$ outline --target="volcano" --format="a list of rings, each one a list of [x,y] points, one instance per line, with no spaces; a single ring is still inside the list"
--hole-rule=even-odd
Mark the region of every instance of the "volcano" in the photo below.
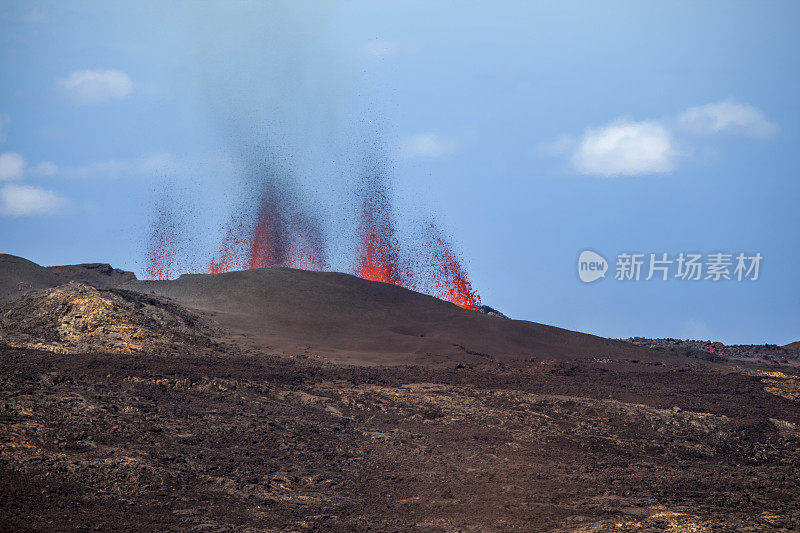
[[[167,298],[191,310],[204,313],[228,334],[228,341],[246,350],[288,354],[300,354],[333,362],[371,365],[464,363],[469,361],[504,362],[575,358],[651,358],[650,352],[630,344],[527,321],[506,319],[462,308],[451,303],[392,284],[362,279],[348,274],[310,271],[279,267],[254,269],[218,274],[185,274],[175,280],[141,281],[130,273],[101,264],[72,265],[44,268],[20,258],[5,256],[10,269],[5,294],[19,296],[26,292],[18,287],[36,289],[76,281],[102,289],[116,288]]]
[[[289,353],[308,352],[333,361],[366,364],[423,364],[477,357],[501,361],[577,357],[644,357],[648,355],[624,343],[526,321],[502,319],[462,308],[454,304],[391,284],[366,280],[348,274],[305,271],[285,268],[251,270],[215,275],[184,275],[174,281],[140,281],[123,284],[124,288],[166,296],[191,308],[211,313],[221,326],[244,339],[253,347],[267,346],[278,351]]]

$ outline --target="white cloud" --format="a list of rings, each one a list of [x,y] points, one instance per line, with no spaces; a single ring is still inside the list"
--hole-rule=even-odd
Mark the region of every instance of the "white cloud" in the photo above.
[[[681,113],[677,120],[679,125],[695,133],[702,134],[731,133],[760,138],[768,138],[779,131],[778,125],[768,120],[762,111],[750,105],[738,102],[733,99],[729,99],[705,105],[690,108]]]
[[[659,123],[648,121],[637,122],[627,121],[618,121],[602,127],[586,131],[572,155],[571,160],[576,169],[581,173],[608,176],[634,175],[669,172],[674,169],[677,152],[670,132]]]
[[[57,84],[73,102],[80,105],[105,102],[113,100],[122,100],[131,94],[133,90],[133,83],[128,74],[118,70],[79,70],[71,73],[65,78],[58,79]]]
[[[38,178],[54,176],[64,179],[94,179],[111,180],[115,179],[160,178],[167,176],[181,178],[194,178],[200,173],[211,176],[217,173],[233,174],[239,171],[235,160],[224,154],[217,153],[199,154],[189,157],[177,158],[168,154],[153,154],[130,160],[113,160],[96,162],[79,165],[57,165],[49,160],[30,166],[21,155],[13,152],[0,153],[0,181],[24,178]]]
[[[109,161],[89,163],[84,165],[64,166],[59,169],[59,176],[71,179],[79,179],[98,178],[117,179],[132,173],[134,166],[129,162],[111,160]]]
[[[52,214],[59,212],[69,205],[68,201],[54,192],[36,187],[10,184],[0,188],[0,215],[9,216],[24,216],[29,215]]]
[[[134,160],[122,161],[115,160],[96,162],[80,165],[56,167],[50,163],[51,167],[59,176],[70,179],[92,179],[96,178],[107,179],[118,179],[127,177],[148,176],[159,176],[175,174],[180,170],[180,165],[169,154],[154,154]],[[46,162],[38,166],[46,165]]]
[[[1,154],[0,155],[0,181],[19,179],[24,175],[26,167],[25,159],[20,154],[13,152],[6,152]]]
[[[6,114],[0,114],[0,143],[4,143],[8,138],[8,134],[7,127],[10,122],[10,117]]]
[[[55,175],[58,171],[58,167],[54,163],[50,162],[43,162],[31,167],[26,170],[26,174],[37,176],[50,176]]]
[[[779,131],[779,126],[769,121],[761,111],[750,105],[729,99],[710,104],[690,108],[669,119],[636,121],[621,119],[598,128],[588,128],[577,142],[567,135],[562,135],[553,140],[541,143],[537,147],[537,153],[546,156],[567,158],[575,170],[583,174],[602,176],[625,176],[671,172],[676,169],[679,158],[709,148],[703,145],[693,146],[702,139],[689,133],[711,136],[717,134],[732,133],[759,138],[767,138]],[[679,152],[677,138],[684,149]]]
[[[404,140],[400,145],[400,152],[402,156],[407,158],[424,157],[439,157],[448,155],[455,150],[456,145],[455,141],[444,138],[440,135],[433,133],[421,133],[412,136]]]
[[[5,152],[0,155],[0,181],[19,179],[25,176],[34,176],[39,177],[55,175],[59,169],[51,162],[43,162],[33,166],[29,167],[23,156],[14,152]]]

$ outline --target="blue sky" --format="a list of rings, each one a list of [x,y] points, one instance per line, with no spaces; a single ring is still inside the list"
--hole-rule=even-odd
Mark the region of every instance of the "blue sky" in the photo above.
[[[728,343],[784,343],[800,339],[799,247],[800,142],[800,6],[795,2],[494,2],[198,3],[12,2],[0,6],[0,250],[47,265],[99,261],[141,273],[152,206],[166,188],[185,212],[186,247],[201,256],[212,253],[223,221],[239,195],[251,150],[266,147],[279,155],[326,220],[342,221],[329,238],[333,268],[347,271],[348,190],[365,152],[377,146],[388,162],[402,231],[433,210],[459,245],[482,300],[512,316],[613,337],[636,335],[718,339]],[[614,264],[618,253],[721,252],[764,255],[758,281],[614,281]],[[589,285],[578,280],[576,258],[585,248],[600,252],[610,263],[609,276]]]

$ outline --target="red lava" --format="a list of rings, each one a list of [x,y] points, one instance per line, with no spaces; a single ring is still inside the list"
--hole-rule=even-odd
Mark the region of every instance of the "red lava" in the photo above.
[[[392,284],[426,293],[468,309],[476,309],[481,306],[481,299],[470,283],[464,264],[449,240],[433,222],[425,228],[425,247],[401,246],[396,237],[394,211],[382,172],[370,172],[362,182],[358,195],[361,199],[359,224],[353,274],[364,279]],[[280,266],[308,270],[327,270],[326,241],[314,217],[299,205],[288,186],[280,187],[273,183],[267,183],[257,209],[249,215],[233,216],[226,225],[223,238],[207,269],[208,273],[217,274],[237,270]],[[177,233],[172,210],[165,207],[159,209],[150,236],[147,276],[151,280],[167,279],[175,273]]]

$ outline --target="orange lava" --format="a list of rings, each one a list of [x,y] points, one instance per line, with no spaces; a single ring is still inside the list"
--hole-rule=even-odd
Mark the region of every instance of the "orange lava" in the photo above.
[[[423,229],[426,246],[401,246],[395,234],[396,221],[383,166],[377,164],[363,179],[357,194],[361,200],[359,229],[355,236],[357,245],[353,273],[363,279],[392,284],[434,296],[464,308],[475,310],[481,306],[481,299],[470,283],[464,264],[451,243],[432,221]],[[229,219],[219,249],[207,265],[207,273],[218,274],[236,270],[275,267],[287,267],[306,270],[324,271],[328,269],[326,255],[328,242],[317,212],[303,205],[289,188],[269,181],[264,185],[257,210],[243,209]],[[165,203],[159,210],[151,232],[148,255],[147,277],[154,280],[168,279],[177,274],[176,262],[177,236],[170,206]]]
[[[161,250],[152,255],[147,270],[147,277],[151,280],[169,280],[173,264],[173,255],[167,250]]]
[[[168,209],[163,207],[159,210],[151,228],[148,249],[148,265],[146,269],[146,277],[151,280],[168,280],[173,273],[175,265],[177,242],[175,227],[172,221],[172,212]]]
[[[359,260],[355,275],[364,279],[404,286],[404,282],[401,276],[396,252],[389,239],[384,235],[367,226],[363,232]]]
[[[431,294],[466,309],[475,310],[481,306],[481,298],[472,287],[469,281],[462,262],[453,250],[452,245],[444,237],[435,224],[429,224],[428,244],[431,250],[429,259],[431,270],[430,276],[433,285]]]
[[[298,269],[314,271],[321,271],[325,270],[325,263],[324,259],[312,245],[304,242],[299,238],[294,241],[290,242],[283,262],[283,266]]]
[[[306,217],[295,215],[288,218],[279,216],[272,207],[272,203],[265,198],[262,202],[255,219],[248,230],[241,220],[237,222],[233,219],[228,223],[227,230],[219,249],[210,264],[208,272],[216,274],[234,270],[263,268],[280,266],[308,270],[325,270],[326,266],[324,240],[315,236],[313,223]]]
[[[277,231],[277,219],[272,209],[268,202],[264,201],[259,209],[258,216],[252,235],[250,246],[249,268],[251,269],[275,266],[280,264],[279,245]]]
[[[724,356],[724,351],[725,345],[721,343],[717,342],[716,342],[709,346],[708,350],[711,354],[720,356]]]
[[[368,178],[362,186],[360,194],[362,198],[361,222],[358,237],[359,249],[357,263],[354,274],[363,279],[393,284],[406,287],[406,280],[401,273],[398,250],[394,234],[394,223],[391,207],[382,177],[377,173]]]
[[[242,260],[243,234],[241,224],[237,224],[232,221],[228,224],[219,252],[212,259],[209,268],[209,273],[216,274],[227,272],[241,268]]]
[[[317,271],[323,271],[327,269],[326,250],[325,240],[316,220],[306,213],[300,212],[293,212],[287,218],[283,228],[282,253],[282,266],[299,269]]]

